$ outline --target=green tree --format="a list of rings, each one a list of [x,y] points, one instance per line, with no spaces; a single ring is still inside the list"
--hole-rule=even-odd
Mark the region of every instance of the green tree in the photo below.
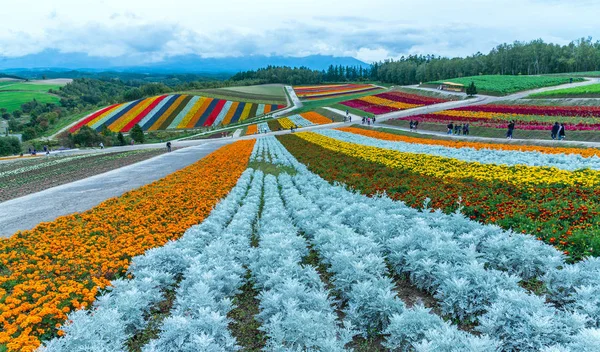
[[[470,82],[472,83],[466,88],[466,94],[469,96],[473,96],[477,94],[477,89],[474,82]]]
[[[25,140],[29,140],[33,139],[37,137],[37,131],[32,127],[29,127],[25,128],[22,134],[22,139]]]
[[[119,132],[117,136],[118,141],[119,145],[123,146],[126,145],[126,141],[124,135],[123,136],[122,132]]]
[[[21,144],[18,138],[14,137],[0,137],[0,156],[12,155],[19,154],[21,151]]]
[[[88,126],[82,126],[77,133],[72,136],[73,143],[77,145],[90,147],[98,145],[102,140],[102,138],[97,131],[93,129]]]
[[[144,143],[144,139],[145,139],[144,133],[142,129],[139,125],[140,124],[136,124],[130,131],[130,137],[137,143]]]

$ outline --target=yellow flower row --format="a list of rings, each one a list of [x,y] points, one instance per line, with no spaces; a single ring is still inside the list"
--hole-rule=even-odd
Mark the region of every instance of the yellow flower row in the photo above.
[[[277,120],[279,123],[283,128],[284,129],[290,129],[290,128],[295,126],[295,125],[291,120],[286,117],[287,118],[282,118]]]
[[[409,109],[421,106],[423,105],[421,105],[404,103],[402,102],[398,102],[382,98],[375,96],[368,96],[359,99],[362,100],[372,104],[391,107],[401,110]]]
[[[573,186],[577,185],[581,186],[592,187],[600,185],[600,172],[587,169],[573,172],[550,167],[534,167],[521,165],[511,166],[491,164],[483,164],[476,162],[467,162],[451,158],[422,154],[401,152],[380,148],[345,142],[310,132],[297,134],[300,138],[330,150],[337,151],[350,156],[382,164],[389,167],[403,169],[415,173],[434,177],[466,179],[471,178],[483,181],[505,182],[520,185],[551,184],[563,184]]]
[[[522,115],[517,114],[503,113],[499,113],[479,111],[474,111],[452,110],[443,110],[445,111],[436,112],[432,114],[437,115],[450,116],[460,118],[475,118],[498,119],[505,119],[509,117],[513,117],[515,118]]]

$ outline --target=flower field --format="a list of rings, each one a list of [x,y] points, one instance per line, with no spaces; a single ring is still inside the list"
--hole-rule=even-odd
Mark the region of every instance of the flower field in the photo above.
[[[346,95],[356,94],[381,89],[381,88],[368,84],[344,84],[340,85],[329,85],[307,86],[294,86],[293,88],[296,94],[300,99],[307,100],[314,100],[330,98],[334,98]]]
[[[397,194],[382,177],[385,168],[396,184],[404,179],[392,167],[328,148],[343,135],[357,136],[367,152],[366,135],[330,130],[324,134],[304,133],[275,137],[260,138],[255,144],[233,144],[250,155],[249,169],[231,149],[227,157],[240,164],[232,190],[218,193],[223,198],[196,227],[187,222],[188,231],[161,247],[137,252],[124,276],[113,280],[89,308],[61,313],[69,315],[56,323],[61,336],[49,335],[44,340],[45,351],[128,350],[132,340],[155,328],[139,349],[143,351],[228,351],[261,349],[268,351],[350,351],[354,350],[425,351],[596,351],[600,341],[600,260],[592,257],[572,264],[562,251],[531,236],[474,220],[456,211],[447,213],[429,208],[435,200],[416,209],[383,195],[366,196],[331,181],[341,181],[367,194],[388,188],[394,198]],[[426,297],[425,304],[405,302],[404,290]],[[153,308],[167,301],[171,302],[162,319],[153,319]],[[244,334],[238,326],[252,322],[253,330]],[[382,187],[367,189],[363,186],[379,182]],[[495,148],[490,152],[514,152]],[[429,148],[442,146],[421,144]]]
[[[147,159],[162,154],[163,150],[155,149],[102,154],[86,154],[77,156],[42,158],[34,158],[0,165],[0,202],[19,197],[53,187],[85,178]]]
[[[518,128],[524,130],[549,130],[555,122],[564,123],[567,130],[577,131],[600,130],[600,107],[588,106],[540,106],[518,105],[479,105],[447,110],[434,113],[401,118],[405,120],[409,119],[425,122],[441,123],[446,124],[450,122],[469,123],[473,126],[477,126],[493,128],[505,128],[509,120],[515,120]]]
[[[86,212],[62,217],[52,222],[40,224],[32,230],[22,232],[0,242],[0,261],[2,275],[0,279],[0,321],[2,328],[0,335],[0,346],[4,346],[10,351],[33,351],[41,342],[63,333],[58,329],[65,320],[69,312],[85,307],[90,307],[96,296],[113,280],[125,277],[131,258],[144,253],[147,249],[164,245],[169,241],[180,237],[187,228],[202,221],[218,201],[228,193],[244,170],[253,147],[254,141],[242,141],[220,149],[193,165],[156,182],[107,201]]]
[[[77,132],[84,124],[100,132],[105,127],[115,132],[127,132],[138,123],[144,131],[149,131],[173,129],[189,129],[213,126],[224,126],[269,113],[284,107],[283,105],[261,104],[231,101],[198,96],[174,94],[176,95],[163,95],[139,100],[122,104],[116,104],[97,111],[87,116],[68,130],[72,133]]]
[[[280,129],[288,130],[292,127],[297,126],[298,128],[316,125],[326,124],[334,122],[332,120],[316,112],[308,112],[306,113],[296,114],[286,117],[273,120],[269,120],[267,123],[270,131],[276,131]]]
[[[447,100],[396,91],[388,92],[347,101],[341,103],[342,105],[378,115],[396,111],[404,110],[418,107],[446,102]]]

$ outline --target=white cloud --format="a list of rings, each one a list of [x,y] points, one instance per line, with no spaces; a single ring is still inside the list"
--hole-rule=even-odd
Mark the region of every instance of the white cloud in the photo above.
[[[432,54],[450,56],[467,55],[480,51],[485,53],[499,43],[540,38],[561,44],[585,36],[600,38],[600,27],[596,26],[600,3],[596,1],[518,0],[464,0],[460,2],[437,0],[422,2],[407,0],[377,0],[354,2],[343,0],[307,0],[297,1],[263,0],[257,1],[235,0],[172,0],[168,1],[132,0],[100,0],[96,1],[62,0],[43,2],[36,0],[4,0],[0,10],[0,56],[20,56],[54,48],[62,52],[82,52],[94,56],[116,57],[125,56],[136,60],[155,61],[167,56],[183,54],[197,54],[203,57],[217,57],[251,55],[272,55],[303,56],[313,54],[352,56],[368,62],[411,54]]]

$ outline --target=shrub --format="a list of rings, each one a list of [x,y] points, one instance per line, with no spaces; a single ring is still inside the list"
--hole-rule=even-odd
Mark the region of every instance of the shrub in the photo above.
[[[0,156],[12,155],[19,154],[21,151],[21,147],[22,149],[21,143],[18,138],[14,137],[0,137]]]

